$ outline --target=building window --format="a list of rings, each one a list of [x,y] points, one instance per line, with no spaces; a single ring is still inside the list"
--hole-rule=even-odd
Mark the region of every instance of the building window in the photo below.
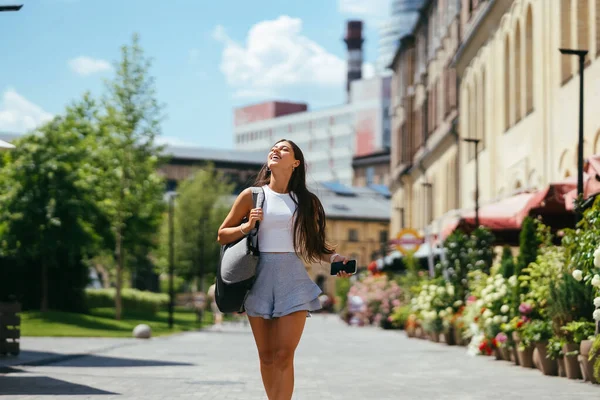
[[[561,48],[571,48],[572,45],[571,40],[571,0],[561,0],[561,12],[560,16],[561,20]],[[573,76],[572,65],[572,61],[573,57],[569,55],[561,55],[561,76],[563,84]]]
[[[379,242],[383,244],[386,244],[388,240],[388,231],[386,230],[381,230],[379,233]]]
[[[358,231],[355,229],[349,229],[348,232],[348,241],[353,242],[358,242],[359,240],[358,235]]]
[[[374,183],[375,173],[375,168],[371,166],[366,168],[366,183],[367,185],[371,185]]]

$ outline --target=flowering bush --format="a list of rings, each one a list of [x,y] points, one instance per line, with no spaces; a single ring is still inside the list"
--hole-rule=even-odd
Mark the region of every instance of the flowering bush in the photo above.
[[[365,323],[375,324],[380,325],[391,322],[391,315],[395,307],[400,307],[404,301],[404,294],[402,289],[394,280],[390,281],[387,275],[372,276],[366,276],[361,280],[354,283],[348,292],[348,300],[356,296],[361,298],[366,307],[363,317],[366,319]]]
[[[443,319],[449,315],[451,315],[462,305],[454,301],[455,291],[453,285],[440,281],[434,281],[426,282],[422,285],[418,296],[411,300],[412,311],[416,313],[422,322],[424,329],[429,332],[440,333],[443,329]]]

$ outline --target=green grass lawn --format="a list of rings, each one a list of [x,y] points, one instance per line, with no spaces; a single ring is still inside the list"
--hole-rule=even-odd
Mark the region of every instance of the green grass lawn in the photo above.
[[[125,311],[122,320],[118,321],[114,319],[114,308],[96,308],[85,314],[51,311],[44,313],[37,311],[28,311],[20,313],[21,317],[21,336],[59,336],[82,337],[132,337],[132,332],[135,326],[142,323],[151,326],[153,336],[159,336],[177,332],[193,330],[202,327],[196,320],[196,314],[191,310],[176,308],[174,315],[174,324],[173,329],[168,329],[168,311],[161,311],[154,315],[134,313]],[[202,326],[212,325],[212,315],[209,310],[204,312]]]

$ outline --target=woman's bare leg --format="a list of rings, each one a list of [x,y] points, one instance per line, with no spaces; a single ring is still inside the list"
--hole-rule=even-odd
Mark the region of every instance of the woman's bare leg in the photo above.
[[[275,379],[276,370],[274,366],[275,348],[275,334],[274,336],[275,321],[264,319],[261,317],[254,317],[248,316],[258,351],[260,362],[260,369],[264,387],[269,400],[274,399]]]
[[[303,332],[307,316],[307,311],[299,311],[279,318],[275,322],[275,349],[274,356],[275,378],[275,388],[273,400],[291,400],[294,387],[294,354]]]

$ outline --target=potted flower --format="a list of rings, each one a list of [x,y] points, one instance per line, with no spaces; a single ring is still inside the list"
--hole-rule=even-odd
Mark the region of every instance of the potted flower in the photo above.
[[[578,357],[580,350],[581,342],[594,334],[595,328],[595,324],[588,321],[573,321],[562,327],[562,331],[566,334],[566,343],[563,348],[563,352],[565,356],[565,366],[567,377],[570,379],[582,379],[583,375],[579,363]]]
[[[540,320],[535,320],[527,324],[522,336],[528,337],[533,343],[539,354],[540,369],[544,375],[549,375],[554,376],[558,375],[558,364],[556,360],[552,359],[547,356],[547,348],[549,341],[553,336],[551,322]]]
[[[548,341],[546,348],[546,357],[552,360],[556,360],[558,369],[558,376],[562,377],[566,377],[565,363],[564,356],[563,348],[566,343],[565,339],[561,337],[554,335]]]

